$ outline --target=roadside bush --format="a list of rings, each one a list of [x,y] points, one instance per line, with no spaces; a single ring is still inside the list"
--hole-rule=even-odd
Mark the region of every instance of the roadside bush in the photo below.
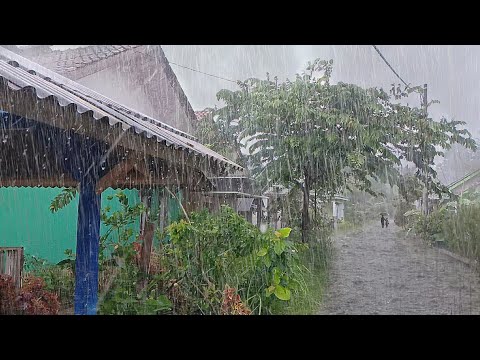
[[[276,231],[271,229],[263,233],[228,207],[224,206],[219,213],[211,214],[206,211],[191,213],[189,222],[182,220],[172,224],[166,229],[171,241],[160,248],[163,271],[160,277],[163,281],[164,291],[172,298],[174,313],[221,314],[224,298],[224,289],[232,289],[239,296],[239,300],[254,314],[273,313],[281,307],[280,303],[290,300],[303,286],[303,270],[298,254],[305,246],[288,240],[291,230],[287,228]]]
[[[421,237],[425,241],[430,244],[438,240],[443,239],[443,226],[448,214],[448,212],[444,207],[431,213],[426,216],[418,211],[411,211],[406,213],[408,215],[408,222],[410,229],[409,231],[413,230],[415,234]]]

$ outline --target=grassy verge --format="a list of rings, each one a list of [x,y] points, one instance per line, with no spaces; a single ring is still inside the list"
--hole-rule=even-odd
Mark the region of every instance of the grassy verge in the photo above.
[[[304,274],[306,290],[292,298],[291,302],[283,309],[282,314],[289,315],[308,315],[317,314],[321,307],[323,301],[328,279],[329,262],[332,251],[330,243],[316,243],[311,245],[309,249],[301,256],[302,262],[306,269]]]
[[[373,220],[369,219],[364,222],[359,224],[355,224],[350,222],[345,221],[340,223],[337,225],[337,229],[335,229],[334,234],[335,236],[342,235],[355,231],[360,230],[373,224],[375,224],[376,220]]]
[[[347,221],[344,221],[337,224],[337,227],[334,233],[341,234],[348,232],[356,228],[355,224],[352,223]]]

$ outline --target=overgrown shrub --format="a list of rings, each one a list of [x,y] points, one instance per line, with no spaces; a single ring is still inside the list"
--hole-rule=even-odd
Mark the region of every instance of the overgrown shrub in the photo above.
[[[32,255],[28,255],[25,257],[24,270],[26,276],[32,276],[41,278],[45,283],[45,289],[56,294],[61,304],[62,308],[68,308],[73,306],[73,302],[75,281],[75,271],[74,273],[75,264],[71,253],[67,249],[66,253],[68,258],[62,261],[57,264],[53,264],[44,259],[39,258]]]
[[[24,279],[23,284],[18,300],[18,307],[23,314],[32,315],[54,315],[58,314],[60,307],[60,303],[56,294],[50,291],[46,290],[46,286],[45,281],[41,278],[33,276],[29,276]]]
[[[189,222],[182,220],[172,224],[166,229],[171,241],[161,247],[161,260],[164,270],[161,276],[165,291],[171,298],[175,313],[222,314],[223,291],[226,287],[233,288],[238,294],[242,302],[255,314],[273,313],[279,302],[291,300],[292,292],[296,293],[302,285],[302,267],[299,261],[298,253],[304,246],[288,240],[290,229],[270,230],[263,234],[255,227],[228,207],[224,206],[218,214],[211,214],[206,211],[191,213]]]
[[[420,211],[410,211],[406,213],[409,220],[409,231],[413,231],[417,235],[427,242],[432,243],[436,241],[443,240],[449,249],[463,256],[480,261],[480,204],[470,201],[462,201],[456,206],[450,206],[450,203],[431,213],[427,216],[423,215]]]
[[[17,294],[14,282],[12,277],[8,275],[0,275],[0,315],[12,315],[17,313]]]
[[[28,276],[23,280],[23,287],[19,290],[15,288],[12,277],[5,275],[0,275],[0,315],[12,315],[16,314],[37,315],[57,315],[60,308],[60,303],[56,294],[47,290],[43,279],[38,277]]]
[[[102,282],[99,309],[100,314],[117,315],[151,315],[165,312],[171,309],[171,303],[163,294],[159,293],[158,280],[154,277],[141,271],[139,265],[139,255],[140,245],[137,241],[139,234],[134,234],[131,226],[146,210],[142,203],[131,206],[124,192],[119,192],[113,196],[109,196],[108,200],[118,199],[121,205],[121,209],[112,213],[109,206],[102,210],[101,219],[108,228],[106,233],[100,238],[100,251],[99,262],[102,275],[106,275]],[[116,242],[111,239],[111,234],[116,234]]]
[[[419,214],[413,217],[413,229],[416,235],[420,236],[422,239],[428,243],[432,243],[442,238],[443,226],[447,216],[447,211],[444,207],[427,215]]]
[[[163,313],[186,314],[265,314],[282,312],[291,299],[306,292],[305,274],[309,271],[305,265],[306,258],[300,258],[307,246],[293,241],[296,236],[290,237],[290,229],[270,230],[264,233],[228,207],[223,207],[219,213],[211,214],[207,211],[192,213],[187,220],[180,220],[170,225],[163,234],[156,233],[160,245],[151,253],[150,271],[144,274],[139,265],[139,253],[141,245],[131,225],[146,209],[140,204],[132,206],[124,194],[120,192],[108,199],[117,199],[121,205],[121,210],[112,212],[108,206],[102,210],[101,219],[108,229],[100,240],[99,267],[99,314],[158,314]],[[45,271],[45,263],[38,267],[43,271],[37,271],[46,281],[48,287],[52,286],[57,293],[62,284],[60,274],[64,274],[69,267],[74,271],[73,255],[70,250],[68,261],[54,266],[55,270]],[[327,242],[332,230],[327,219],[319,216],[312,221],[312,246],[318,247]],[[72,287],[70,299],[73,299],[73,288],[74,276],[72,276]]]

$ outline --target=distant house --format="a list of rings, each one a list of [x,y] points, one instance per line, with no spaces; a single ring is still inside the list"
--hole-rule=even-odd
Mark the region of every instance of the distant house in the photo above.
[[[472,172],[468,174],[460,179],[449,184],[448,187],[453,194],[461,196],[465,191],[475,189],[475,190],[480,188],[480,169]]]
[[[27,51],[17,50],[21,55],[57,73],[88,87],[93,90],[139,112],[154,118],[187,133],[193,133],[196,116],[167,59],[160,45],[93,45],[74,49],[49,51],[45,46],[35,47]]]
[[[263,230],[266,227],[261,225],[264,217],[267,205],[268,197],[261,194],[261,192],[258,188],[254,179],[248,175],[248,170],[244,169],[243,170],[232,173],[227,177],[216,177],[210,178],[215,189],[206,194],[205,200],[211,210],[216,211],[223,205],[227,205],[231,207],[250,222]],[[207,109],[200,111],[195,111],[197,122],[202,122],[206,117],[210,115],[212,110]],[[235,152],[226,156],[234,161],[237,161],[237,155]]]
[[[450,192],[455,195],[461,197],[467,191],[472,192],[470,191],[480,190],[480,169],[478,169],[472,172],[471,172],[459,179],[447,185]],[[439,207],[442,202],[442,199],[448,200],[449,196],[445,194],[441,200],[437,194],[431,194],[428,196],[429,200],[429,212],[430,212]],[[415,202],[415,206],[417,210],[423,209],[423,201],[424,200],[420,199]]]
[[[342,222],[344,220],[345,204],[349,201],[347,197],[341,194],[337,194],[327,200],[322,200],[316,198],[314,189],[310,193],[310,200],[322,204],[328,214],[330,214],[330,208],[331,210],[331,219],[335,226],[338,222]],[[273,203],[275,201],[284,201],[287,197],[290,191],[291,190],[282,185],[271,185],[262,195],[269,197],[269,203]],[[287,226],[280,210],[275,214],[270,214],[270,217],[274,216],[274,221],[272,225],[276,228]],[[329,205],[327,205],[331,203],[331,209]]]
[[[266,210],[268,197],[258,194],[258,190],[255,189],[255,182],[252,178],[243,176],[234,176],[214,177],[210,178],[215,189],[207,193],[208,205],[211,210],[215,211],[219,209],[221,205],[227,205],[233,208],[239,214],[243,216],[250,222],[260,228],[261,228],[264,210]]]
[[[10,47],[16,53],[89,89],[91,97],[84,100],[87,105],[92,101],[100,102],[109,109],[115,102],[123,105],[132,116],[142,123],[146,115],[153,124],[181,137],[186,146],[195,142],[195,137],[189,134],[193,131],[197,120],[194,112],[160,46],[134,45],[96,45],[87,47],[62,51],[51,51],[48,46],[41,46],[24,51]],[[50,214],[49,205],[54,196],[60,192],[59,188],[46,188],[38,189],[27,187],[7,188],[3,186],[0,190],[0,225],[3,230],[3,238],[8,240],[9,246],[24,245],[26,254],[33,254],[56,262],[63,258],[65,249],[75,247],[75,240],[78,197],[58,214]],[[162,212],[161,227],[179,218],[182,212],[179,200],[187,211],[202,207],[205,202],[200,193],[190,191],[189,187],[169,186],[169,192],[163,190],[156,206]],[[125,193],[131,202],[151,201],[151,196],[147,196],[134,189],[126,189]],[[42,238],[51,238],[51,245],[48,249],[42,246]],[[116,191],[116,187],[105,189],[105,195],[110,195]],[[138,229],[143,228],[144,220],[134,225]],[[212,171],[207,176],[221,175],[218,171]],[[8,226],[11,222],[20,224],[16,227]],[[208,149],[204,149],[208,153],[215,153]],[[223,162],[228,160],[224,157],[220,157]],[[177,162],[183,163],[180,157]]]
[[[96,92],[80,84],[4,48],[0,47],[0,135],[3,139],[0,143],[0,188],[5,191],[2,195],[11,193],[20,188],[30,187],[24,212],[40,206],[40,212],[35,213],[35,219],[26,218],[25,224],[29,226],[48,209],[48,197],[36,203],[31,199],[45,188],[70,186],[77,187],[79,200],[75,218],[65,217],[65,213],[55,214],[67,221],[68,230],[77,227],[77,234],[70,241],[76,238],[75,287],[75,314],[93,314],[97,313],[101,212],[102,193],[108,188],[137,190],[140,194],[142,202],[152,211],[154,201],[176,192],[187,196],[211,190],[212,186],[209,177],[227,176],[230,170],[241,170],[242,168],[198,142],[191,136]],[[148,225],[141,230],[141,264],[143,271],[148,272],[155,228],[162,226],[162,219],[155,213],[148,217]],[[10,222],[0,215],[2,234],[0,238],[1,253],[7,252],[7,261],[14,246],[8,245],[14,240],[4,234],[7,227],[22,234],[21,219],[26,216],[19,212]],[[44,232],[45,224],[41,223],[31,234],[49,254],[54,250],[56,240]],[[21,250],[15,259],[7,264],[9,268],[21,266]],[[28,240],[22,235],[20,247],[27,249]],[[65,237],[65,230],[54,226],[53,231]],[[2,205],[14,205],[20,199],[15,197]],[[50,214],[50,219],[44,218],[51,221],[56,217]]]
[[[286,223],[285,216],[283,216],[282,211],[278,207],[278,205],[285,202],[290,191],[291,190],[282,185],[275,184],[270,186],[264,191],[262,195],[267,197],[266,204],[267,209],[266,216],[268,224],[276,229],[281,228],[287,225]]]

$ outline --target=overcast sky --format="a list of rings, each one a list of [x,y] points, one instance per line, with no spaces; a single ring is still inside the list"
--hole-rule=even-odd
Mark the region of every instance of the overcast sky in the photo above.
[[[276,45],[163,45],[168,61],[233,80],[244,80],[250,77],[264,77],[268,71],[272,77],[276,75],[281,79],[294,77],[295,73],[301,70],[307,62],[318,58],[334,60],[333,81],[343,81],[365,86],[383,87],[387,92],[393,82],[400,82],[375,51],[371,45],[315,45],[309,46]],[[480,134],[480,102],[477,98],[480,94],[480,46],[438,45],[378,45],[379,49],[402,78],[409,84],[418,85],[428,84],[428,99],[438,99],[441,103],[430,108],[430,112],[436,119],[442,115],[466,121],[476,137]],[[173,65],[172,66],[194,109],[198,110],[217,104],[216,94],[221,88],[237,89],[236,84]],[[419,105],[418,95],[412,95],[409,101],[412,105]],[[62,49],[78,46],[62,45],[55,45],[53,49]]]

